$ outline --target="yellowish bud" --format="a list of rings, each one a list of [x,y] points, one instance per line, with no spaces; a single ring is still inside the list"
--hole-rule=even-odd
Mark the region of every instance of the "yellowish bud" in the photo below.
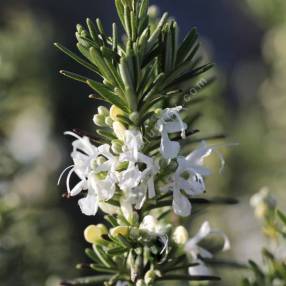
[[[125,126],[121,123],[117,121],[116,120],[113,124],[113,129],[115,134],[118,139],[124,141],[124,135],[126,130]]]
[[[110,111],[110,116],[113,121],[114,121],[118,120],[117,116],[120,115],[124,115],[124,113],[121,109],[114,105],[112,105]]]
[[[127,226],[117,226],[119,227],[112,228],[110,231],[110,235],[114,237],[121,235],[123,236],[127,236],[129,233],[129,227]]]
[[[108,234],[108,231],[106,227],[102,224],[97,224],[99,225],[91,225],[86,228],[84,232],[84,237],[86,241],[92,244],[94,244],[102,240],[102,236]]]
[[[177,244],[182,245],[186,244],[187,240],[188,242],[189,237],[188,232],[185,227],[181,226],[178,226],[175,230],[173,234],[173,239]]]

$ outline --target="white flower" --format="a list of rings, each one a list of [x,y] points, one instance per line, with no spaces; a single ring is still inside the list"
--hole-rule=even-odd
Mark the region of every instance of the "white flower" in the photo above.
[[[68,167],[64,170],[60,176],[58,183],[59,184],[63,176],[68,169],[70,169],[66,179],[66,185],[69,195],[74,196],[78,195],[82,190],[87,190],[88,186],[87,178],[91,169],[90,165],[92,160],[98,156],[98,151],[96,147],[92,145],[87,137],[81,137],[76,134],[72,132],[66,132],[65,135],[70,135],[78,139],[72,143],[73,147],[73,150],[71,154],[74,164]],[[74,173],[80,178],[80,182],[76,184],[74,188],[70,189],[70,179],[73,173]]]
[[[182,157],[177,157],[177,162],[178,166],[176,172],[168,178],[168,183],[160,190],[164,192],[173,191],[173,206],[174,212],[178,215],[185,217],[190,215],[192,207],[189,198],[190,197],[202,194],[205,190],[204,177],[210,175],[211,173],[209,169],[203,166],[204,160],[207,156],[211,155],[214,150],[214,147],[209,147],[203,142],[200,146],[187,156],[186,158]],[[222,161],[222,167],[225,161],[220,157]]]
[[[155,195],[154,177],[158,171],[158,167],[153,160],[153,159],[139,152],[138,151],[137,157],[137,161],[134,156],[133,152],[129,151],[121,154],[119,161],[122,162],[128,162],[128,166],[127,169],[117,174],[119,188],[124,191],[131,200],[133,204],[135,204],[137,209],[140,209],[146,199],[148,193],[149,198],[153,198]],[[139,163],[140,163],[143,170],[139,170]]]
[[[155,217],[151,215],[146,215],[148,216],[145,216],[142,222],[139,227],[140,229],[145,231],[151,234],[161,235],[165,235],[167,231],[166,225],[164,224],[159,223],[159,222]]]
[[[192,256],[193,260],[196,260],[202,258],[212,258],[213,254],[207,250],[199,246],[199,243],[204,239],[211,235],[215,234],[220,236],[224,239],[224,243],[222,251],[225,251],[230,249],[230,243],[227,237],[222,231],[214,229],[211,229],[209,222],[204,222],[200,229],[198,233],[186,243],[185,247],[185,251]]]
[[[143,141],[143,137],[140,131],[136,130],[137,129],[134,129],[130,130],[126,130],[124,134],[124,143],[123,150],[124,152],[128,151],[132,151],[136,159],[138,157],[138,153],[142,147],[144,143]]]
[[[148,216],[145,216],[142,222],[139,227],[139,229],[144,231],[150,235],[153,236],[158,236],[161,241],[163,245],[161,252],[162,253],[167,249],[168,245],[168,241],[169,241],[167,233],[167,227],[165,224],[161,224],[156,218],[151,215],[146,215]]]
[[[174,133],[181,132],[181,137],[184,138],[186,137],[185,132],[187,126],[182,120],[179,114],[182,108],[182,105],[177,107],[164,109],[159,119],[156,124],[157,128],[161,134],[161,144],[160,149],[162,156],[166,159],[172,159],[176,158],[179,153],[180,149],[180,144],[175,141],[171,141],[168,134]]]
[[[98,147],[98,148],[91,144],[90,140],[86,137],[81,137],[72,132],[66,132],[65,134],[75,137],[76,139],[73,143],[73,150],[71,154],[74,164],[63,171],[59,179],[59,183],[63,175],[70,168],[66,181],[67,189],[70,196],[75,196],[79,194],[83,191],[87,191],[87,195],[78,202],[82,212],[88,216],[95,215],[98,209],[98,202],[108,200],[113,197],[115,190],[116,178],[114,172],[117,163],[117,159],[110,151],[110,146],[106,144]],[[70,186],[70,179],[73,174],[76,174],[80,180],[71,190]],[[105,161],[98,165],[96,160],[101,157]],[[100,173],[105,178],[100,178]]]
[[[230,243],[227,237],[223,232],[219,230],[211,229],[209,222],[204,222],[199,231],[194,237],[187,242],[185,246],[185,250],[187,254],[191,255],[193,262],[197,262],[200,265],[192,267],[189,267],[189,274],[192,275],[212,275],[212,273],[210,269],[206,266],[203,260],[204,259],[208,259],[213,258],[213,254],[209,251],[205,249],[200,246],[199,245],[200,242],[209,236],[214,234],[222,237],[224,241],[224,245],[223,246],[222,251],[226,251],[230,249]]]
[[[159,169],[158,165],[152,158],[145,155],[140,151],[143,145],[142,135],[139,131],[135,130],[126,130],[123,149],[123,153],[121,153],[119,158],[119,162],[128,162],[128,166],[126,170],[122,171],[117,174],[119,188],[124,191],[126,195],[136,206],[136,208],[141,208],[146,198],[148,192],[149,198],[153,198],[155,195],[154,176],[158,173]]]

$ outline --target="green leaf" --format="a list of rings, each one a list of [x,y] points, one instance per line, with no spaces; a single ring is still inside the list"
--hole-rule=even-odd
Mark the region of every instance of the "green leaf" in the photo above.
[[[63,286],[74,286],[91,285],[98,285],[98,283],[102,283],[109,280],[112,276],[110,275],[98,275],[100,276],[96,276],[84,277],[80,278],[69,281],[63,282],[60,284]]]
[[[58,43],[53,44],[60,50],[71,58],[85,67],[90,70],[100,75],[98,69],[93,65],[84,60],[77,55],[60,44]]]
[[[114,140],[118,138],[110,131],[105,130],[101,129],[97,129],[99,130],[96,130],[96,133],[102,137],[107,139],[108,141],[110,140]]]
[[[164,13],[157,27],[154,31],[150,37],[148,41],[148,50],[150,51],[154,46],[157,41],[159,36],[161,32],[163,27],[167,21],[168,19],[168,13]]]
[[[116,269],[109,269],[96,264],[91,264],[90,267],[94,270],[100,273],[109,273],[114,274],[118,272],[118,270]]]
[[[85,77],[72,72],[71,72],[64,70],[60,70],[60,74],[61,74],[71,79],[81,82],[86,83],[86,81],[89,79]]]
[[[127,105],[120,97],[108,89],[102,84],[92,80],[88,80],[87,83],[90,87],[94,90],[104,99],[111,104],[113,104],[115,105],[124,111],[124,112],[129,113],[129,110],[126,105]]]
[[[185,61],[193,47],[196,42],[198,38],[197,28],[193,28],[187,35],[180,47],[177,54],[177,64],[179,64]]]
[[[197,276],[179,275],[165,275],[161,278],[156,279],[159,281],[217,281],[222,280],[218,277],[214,276]]]
[[[94,40],[97,45],[100,45],[100,41],[98,37],[98,34],[97,34],[95,26],[92,20],[88,18],[87,17],[86,21],[89,31],[90,35],[92,39],[93,40]]]
[[[117,115],[117,117],[119,120],[120,121],[124,124],[128,126],[133,125],[133,122],[127,117],[123,115]]]
[[[264,274],[260,267],[254,262],[255,261],[250,260],[249,263],[251,267],[251,268],[254,272],[256,276],[260,279],[263,279],[264,278]]]
[[[117,10],[118,15],[123,26],[125,28],[124,12],[124,7],[121,1],[122,0],[115,0],[115,3]]]
[[[95,262],[98,262],[96,263],[100,262],[100,261],[92,249],[88,248],[85,249],[85,254],[92,260]]]
[[[174,86],[175,86],[191,79],[192,78],[194,78],[199,75],[203,73],[204,73],[212,68],[213,68],[214,65],[210,63],[197,68],[186,74],[180,77],[173,81],[171,85]]]
[[[116,23],[113,23],[112,28],[112,49],[115,53],[117,51],[118,39],[119,38],[118,33],[117,27]]]
[[[91,56],[88,49],[80,43],[77,43],[76,45],[81,54],[91,62],[92,62]]]
[[[126,33],[129,39],[133,38],[132,37],[132,33],[131,20],[130,14],[131,12],[128,6],[124,6],[124,21],[125,25],[124,25]]]
[[[111,215],[107,215],[105,216],[104,217],[104,218],[107,222],[111,224],[112,227],[116,227],[118,226],[118,222],[117,222],[116,218],[115,218]]]
[[[126,251],[126,249],[121,247],[116,247],[118,248],[114,248],[107,251],[109,255],[113,255],[111,256],[117,255],[121,255],[125,253]]]
[[[93,247],[93,249],[99,259],[103,265],[109,269],[115,267],[115,266],[112,260],[100,246],[94,244]]]
[[[279,210],[277,210],[277,214],[280,219],[285,226],[286,224],[286,215]]]

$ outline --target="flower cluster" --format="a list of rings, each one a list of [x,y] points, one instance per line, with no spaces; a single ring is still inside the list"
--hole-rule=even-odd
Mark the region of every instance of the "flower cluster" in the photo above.
[[[210,170],[203,165],[204,159],[214,151],[214,147],[202,142],[198,148],[186,156],[180,154],[181,146],[177,140],[171,140],[170,136],[179,132],[182,138],[186,137],[187,126],[180,117],[181,106],[173,108],[168,108],[159,111],[155,127],[160,135],[160,153],[153,156],[144,154],[144,148],[149,144],[144,139],[142,132],[135,128],[128,129],[118,121],[112,121],[113,131],[116,138],[111,145],[105,144],[98,146],[93,145],[90,139],[86,136],[82,137],[72,132],[65,133],[76,138],[73,144],[73,150],[71,154],[73,165],[67,168],[64,172],[69,170],[66,181],[69,196],[76,196],[82,193],[86,194],[79,201],[80,210],[86,215],[95,215],[99,207],[108,213],[118,211],[112,205],[114,197],[119,201],[122,209],[132,210],[133,205],[139,211],[147,200],[162,194],[173,193],[173,208],[176,215],[187,216],[191,214],[191,205],[190,198],[202,194],[205,190],[204,177],[210,175]],[[78,177],[79,181],[74,187],[70,188],[70,180],[73,173]],[[115,114],[123,112],[114,106],[110,110],[111,118],[116,118]],[[106,207],[111,200],[110,208]],[[99,112],[103,109],[99,107]],[[118,147],[114,147],[116,143]]]

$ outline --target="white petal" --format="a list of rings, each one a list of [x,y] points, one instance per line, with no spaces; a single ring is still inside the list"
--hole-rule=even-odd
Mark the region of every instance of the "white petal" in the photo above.
[[[139,228],[142,230],[148,231],[149,232],[156,233],[156,227],[158,223],[157,219],[151,215],[146,215],[148,216],[145,216]]]
[[[110,176],[108,176],[104,179],[98,179],[94,173],[91,173],[89,177],[89,181],[92,188],[97,194],[98,196],[98,200],[102,201],[106,201],[112,198],[115,192],[115,183]]]
[[[203,223],[197,235],[195,236],[200,240],[201,240],[208,236],[211,232],[211,228],[209,222],[207,221]]]
[[[81,182],[77,183],[75,187],[70,191],[70,195],[72,196],[76,196],[82,192],[82,190],[86,189],[86,181],[79,181]]]
[[[182,194],[181,193],[179,190],[175,190],[173,194],[173,208],[175,213],[180,216],[185,217],[189,216],[191,213],[191,204],[188,198]]]
[[[199,260],[195,262],[201,263],[200,264],[200,265],[192,267],[189,267],[189,275],[194,276],[208,276],[213,274],[213,272],[205,265],[203,261]]]
[[[127,221],[131,222],[133,215],[133,209],[131,201],[127,198],[126,197],[122,197],[120,200],[120,207],[122,212],[124,216],[127,220]]]
[[[161,145],[160,149],[162,156],[166,159],[173,159],[177,157],[180,151],[180,145],[178,142],[170,140],[167,133],[163,132],[162,134]]]
[[[165,123],[164,127],[164,131],[168,133],[175,133],[183,131],[181,130],[185,130],[187,129],[187,125],[184,123],[181,124],[180,122],[176,121],[175,122],[171,122]]]
[[[150,178],[147,183],[148,185],[148,192],[149,198],[154,198],[156,195],[155,189],[154,182],[153,178]]]
[[[98,207],[98,203],[97,196],[93,194],[88,194],[86,197],[79,200],[78,203],[83,214],[87,215],[88,216],[93,216],[97,213]]]
[[[205,142],[202,142],[198,148],[196,149],[190,154],[185,158],[195,164],[202,164],[204,158],[205,158],[211,154],[213,150],[213,149],[207,146]]]

